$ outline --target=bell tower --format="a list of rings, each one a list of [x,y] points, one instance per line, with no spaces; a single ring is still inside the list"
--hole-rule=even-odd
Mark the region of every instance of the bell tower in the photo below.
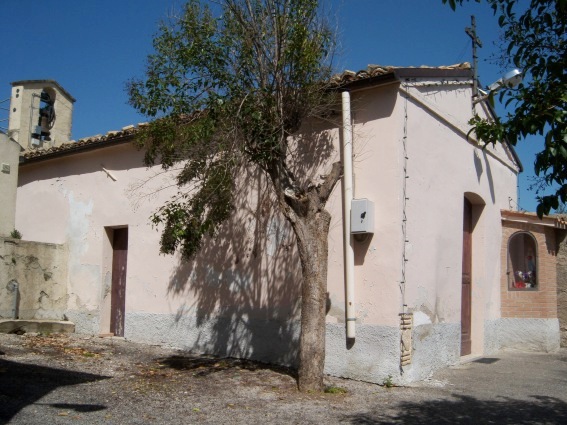
[[[25,80],[11,83],[12,89],[10,101],[8,135],[20,144],[24,150],[44,149],[58,146],[71,140],[72,115],[75,99],[61,86],[55,80]]]

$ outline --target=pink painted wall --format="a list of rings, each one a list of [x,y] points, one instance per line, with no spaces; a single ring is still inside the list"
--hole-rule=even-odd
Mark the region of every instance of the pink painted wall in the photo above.
[[[375,232],[370,240],[355,243],[356,309],[359,324],[398,327],[401,310],[414,312],[417,324],[460,322],[460,281],[463,197],[470,192],[478,219],[474,232],[473,297],[473,351],[482,350],[482,322],[499,316],[499,284],[500,210],[508,207],[508,198],[516,199],[516,167],[507,152],[500,146],[483,151],[466,139],[471,111],[471,88],[459,81],[448,84],[440,80],[427,80],[421,85],[395,84],[353,92],[355,197],[371,199],[376,204]],[[69,309],[96,311],[100,316],[100,332],[108,330],[111,247],[105,228],[128,225],[129,239],[126,312],[219,315],[227,317],[238,314],[264,319],[297,317],[300,273],[292,232],[281,216],[272,214],[274,206],[266,192],[266,180],[253,173],[243,179],[240,211],[212,243],[206,245],[195,263],[184,264],[176,257],[159,255],[159,233],[148,224],[151,213],[175,192],[171,189],[152,193],[168,179],[161,175],[135,191],[136,184],[161,170],[157,167],[147,170],[142,164],[142,154],[127,144],[21,166],[16,225],[30,240],[69,244]],[[333,216],[329,238],[329,294],[331,305],[327,322],[344,323],[344,302],[341,192],[338,186],[327,205]],[[314,177],[338,158],[339,131],[335,129],[328,132],[331,141],[326,162],[310,172]],[[306,125],[306,133],[328,127],[318,121]],[[407,260],[405,285],[401,283],[404,252]],[[403,217],[408,220],[404,239]],[[113,179],[102,170],[102,166],[112,174]]]
[[[172,189],[158,190],[171,184],[168,174],[161,174],[161,168],[146,169],[142,164],[142,154],[127,144],[24,166],[20,175],[17,225],[24,229],[27,239],[48,242],[67,243],[69,248],[69,310],[101,311],[100,316],[101,332],[107,332],[109,324],[109,290],[111,282],[111,244],[107,228],[129,226],[126,311],[182,315],[191,310],[206,314],[231,314],[231,303],[240,311],[245,310],[248,315],[287,317],[296,313],[298,269],[292,237],[287,225],[280,216],[271,217],[267,214],[260,214],[255,219],[254,208],[274,209],[265,191],[266,181],[253,174],[247,175],[242,182],[241,191],[251,187],[259,190],[235,198],[243,200],[241,213],[226,225],[212,243],[205,244],[203,251],[195,262],[188,263],[175,256],[159,255],[159,232],[151,227],[149,219],[154,210],[176,192]],[[102,170],[103,166],[113,177]],[[157,176],[146,182],[150,176]]]

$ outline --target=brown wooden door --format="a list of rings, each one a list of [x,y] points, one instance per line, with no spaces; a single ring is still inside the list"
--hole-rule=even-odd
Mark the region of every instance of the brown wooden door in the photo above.
[[[472,247],[472,205],[466,198],[464,201],[463,226],[463,246],[462,269],[461,325],[461,356],[471,354],[471,303]]]
[[[127,256],[128,248],[128,228],[121,228],[113,230],[113,250],[112,273],[111,308],[110,331],[116,336],[124,336],[125,297],[126,289]]]

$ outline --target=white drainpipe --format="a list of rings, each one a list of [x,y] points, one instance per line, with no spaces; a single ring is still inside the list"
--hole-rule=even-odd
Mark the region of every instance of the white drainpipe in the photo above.
[[[354,252],[352,246],[351,223],[351,208],[353,196],[353,171],[352,130],[350,95],[349,91],[343,91],[342,96],[343,138],[343,160],[344,164],[343,175],[343,221],[344,235],[343,239],[344,249],[345,294],[346,314],[346,335],[347,339],[354,339],[356,334],[355,327],[354,280]]]

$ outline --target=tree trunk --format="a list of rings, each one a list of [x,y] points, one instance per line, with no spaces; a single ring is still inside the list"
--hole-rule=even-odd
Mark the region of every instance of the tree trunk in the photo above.
[[[298,190],[293,177],[283,161],[274,161],[268,169],[284,215],[290,223],[295,234],[302,270],[301,329],[299,351],[298,387],[300,391],[322,391],[325,354],[328,250],[328,236],[331,219],[331,215],[324,207],[335,186],[342,176],[342,167],[340,162],[335,162],[321,184],[310,186],[306,191]]]
[[[328,235],[331,216],[326,210],[322,209],[314,214],[309,214],[292,223],[297,237],[297,243],[302,269],[301,335],[300,334],[298,384],[300,391],[323,391],[323,376],[325,357],[325,349],[327,285]]]

